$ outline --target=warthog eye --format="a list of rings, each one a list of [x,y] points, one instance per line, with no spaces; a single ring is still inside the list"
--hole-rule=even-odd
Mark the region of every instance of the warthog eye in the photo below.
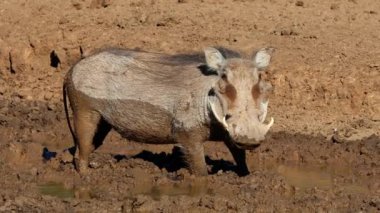
[[[226,121],[232,117],[230,114],[226,114],[225,118],[226,120]]]

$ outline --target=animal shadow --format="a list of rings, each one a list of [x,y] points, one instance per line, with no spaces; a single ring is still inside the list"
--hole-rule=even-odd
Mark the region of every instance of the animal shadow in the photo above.
[[[163,153],[165,152],[157,153],[153,153],[149,151],[144,150],[138,154],[131,157],[137,159],[141,159],[146,161],[151,162],[161,169],[164,168],[169,172],[173,172],[177,171],[182,168],[187,168],[187,166],[184,153],[181,151],[180,147],[174,146],[171,153]],[[214,174],[221,170],[224,172],[228,171],[232,171],[237,173],[237,168],[232,162],[221,159],[219,160],[214,160],[207,156],[206,157],[206,161],[207,165],[211,166],[210,174]],[[118,161],[127,157],[124,156],[115,156],[114,158]]]

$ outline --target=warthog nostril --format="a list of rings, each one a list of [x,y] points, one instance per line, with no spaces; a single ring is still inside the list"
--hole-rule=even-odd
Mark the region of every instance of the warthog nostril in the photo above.
[[[241,133],[242,133],[243,129],[241,126],[237,126],[235,123],[233,126],[234,132],[237,136],[238,135]]]

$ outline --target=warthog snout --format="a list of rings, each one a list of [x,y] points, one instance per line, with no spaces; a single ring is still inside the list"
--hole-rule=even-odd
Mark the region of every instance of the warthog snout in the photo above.
[[[235,141],[233,141],[236,145],[237,147],[245,149],[253,148],[260,144],[263,139],[264,141],[265,137],[258,139],[250,139],[246,136],[241,136],[234,139],[233,140]]]
[[[248,147],[259,145],[264,139],[265,141],[265,136],[273,124],[275,119],[271,118],[271,121],[267,124],[261,123],[257,123],[254,125],[237,125],[235,124],[229,125],[228,129],[227,129],[233,142],[242,148],[250,148]]]

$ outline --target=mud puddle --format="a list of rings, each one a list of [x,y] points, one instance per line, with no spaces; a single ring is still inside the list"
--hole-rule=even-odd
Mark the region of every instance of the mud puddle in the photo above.
[[[127,193],[130,197],[135,197],[138,195],[146,195],[150,197],[155,200],[160,200],[162,196],[176,196],[183,195],[193,197],[195,197],[207,194],[213,194],[212,190],[209,188],[206,180],[199,181],[198,179],[193,181],[183,182],[179,182],[160,184],[156,184],[143,182],[130,189]],[[91,199],[95,198],[94,194],[96,194],[96,189],[90,188],[69,188],[65,187],[63,183],[57,182],[48,182],[42,184],[38,186],[38,190],[40,194],[53,196],[62,199]]]
[[[309,189],[317,188],[325,191],[332,190],[335,188],[338,188],[343,191],[349,193],[359,194],[364,193],[368,193],[369,189],[367,183],[371,182],[368,178],[362,177],[355,175],[350,167],[335,165],[325,166],[303,165],[281,164],[269,164],[255,169],[264,172],[272,172],[283,177],[288,184],[296,188],[298,191],[303,192]],[[342,179],[349,177],[351,181],[347,182],[341,182]]]
[[[368,184],[370,181],[363,177],[355,176],[350,167],[334,166],[320,167],[309,165],[267,164],[253,169],[264,173],[273,173],[282,177],[287,183],[295,188],[299,192],[305,192],[306,190],[316,188],[327,191],[337,189],[348,193],[359,194],[369,192]],[[159,200],[164,196],[178,196],[182,195],[192,197],[196,197],[204,195],[212,195],[216,193],[209,185],[207,179],[201,178],[196,179],[175,181],[166,181],[161,183],[146,181],[140,181],[133,187],[129,189],[127,193],[129,197],[135,197],[139,195],[145,195],[149,196],[154,200]],[[93,199],[96,189],[90,188],[66,188],[63,183],[55,182],[48,182],[40,185],[38,189],[41,194],[53,196],[63,199],[71,198],[80,199]],[[341,180],[349,176],[351,181],[347,182]],[[219,195],[224,193],[221,191],[217,190]]]
[[[302,190],[313,188],[317,187],[318,188],[327,190],[333,188],[333,175],[328,172],[321,169],[314,168],[310,168],[295,166],[291,166],[279,165],[276,171],[282,176],[284,177],[288,184],[289,184]]]
[[[53,196],[63,199],[70,198],[74,198],[75,196],[75,190],[66,188],[63,183],[53,182],[47,182],[49,183],[45,183],[38,186],[38,189],[41,194]]]
[[[160,185],[154,184],[142,184],[135,187],[129,192],[130,196],[145,195],[149,196],[155,200],[160,200],[162,196],[178,196],[183,195],[192,197],[196,197],[207,194],[213,194],[212,190],[209,188],[206,180],[202,181],[198,181],[182,182],[175,183],[159,184]]]
[[[146,195],[150,196],[153,200],[160,200],[162,196],[176,196],[183,195],[191,197],[195,197],[207,194],[211,194],[212,190],[208,187],[208,183],[206,178],[196,178],[196,179],[176,181],[170,181],[161,183],[141,182],[134,186],[128,194],[132,197],[139,195]]]
[[[97,194],[101,192],[94,188],[80,187],[66,187],[63,183],[59,182],[48,182],[38,185],[38,190],[40,194],[53,196],[62,199],[78,199],[85,200],[97,198]]]

